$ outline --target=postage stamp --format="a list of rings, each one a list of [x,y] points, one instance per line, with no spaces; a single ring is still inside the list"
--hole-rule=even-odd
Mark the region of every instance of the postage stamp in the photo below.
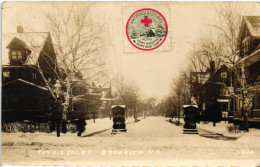
[[[155,49],[162,45],[166,38],[168,33],[168,27],[167,22],[164,17],[161,13],[153,9],[148,8],[144,8],[137,11],[133,13],[127,21],[126,30],[127,37],[130,43],[135,47],[141,50],[146,51],[154,50]]]
[[[168,7],[164,4],[165,5],[152,5],[148,6],[146,5],[142,6],[137,6],[127,7],[123,8],[123,26],[125,26],[124,41],[124,53],[140,53],[162,51],[170,51],[171,49],[169,29],[170,27],[170,18],[169,14],[170,12]]]

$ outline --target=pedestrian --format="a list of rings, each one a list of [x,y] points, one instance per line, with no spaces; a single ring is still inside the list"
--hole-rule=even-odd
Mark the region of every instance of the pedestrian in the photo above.
[[[78,130],[78,136],[82,136],[80,135],[85,131],[85,127],[87,124],[84,119],[78,119],[76,122],[77,132]]]

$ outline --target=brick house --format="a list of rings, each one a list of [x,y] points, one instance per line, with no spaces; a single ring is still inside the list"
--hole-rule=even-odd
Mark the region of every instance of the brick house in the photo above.
[[[219,69],[215,70],[214,66],[211,61],[211,67],[210,74],[207,81],[201,85],[200,103],[199,106],[202,113],[201,112],[202,118],[203,120],[212,121],[218,122],[225,118],[228,119],[228,117],[232,117],[233,116],[234,108],[234,102],[233,104],[234,98],[230,95],[233,91],[233,81],[229,79],[232,77],[232,73],[228,68],[226,65],[221,65]]]

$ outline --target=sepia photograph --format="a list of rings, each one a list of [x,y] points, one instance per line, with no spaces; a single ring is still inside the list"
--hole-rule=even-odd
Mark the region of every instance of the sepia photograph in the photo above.
[[[168,1],[163,2],[155,1],[105,1],[101,2],[75,1],[5,1],[0,4],[2,8],[1,59],[1,165],[8,166],[150,166],[260,166],[260,1],[230,1],[226,2],[208,1]]]

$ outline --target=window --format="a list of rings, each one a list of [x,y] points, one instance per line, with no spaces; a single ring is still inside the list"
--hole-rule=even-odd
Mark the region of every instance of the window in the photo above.
[[[20,61],[22,58],[22,53],[23,52],[19,51],[17,53],[17,57]]]
[[[10,78],[10,71],[3,71],[3,77],[6,78]]]
[[[227,77],[227,72],[221,72],[221,77],[222,79],[226,79]]]
[[[12,53],[12,59],[15,60],[16,60],[16,52],[14,51],[10,52]]]
[[[225,96],[229,95],[228,89],[224,88],[220,90],[220,96]]]
[[[23,56],[22,51],[11,51],[11,59],[14,60],[22,60]]]
[[[37,77],[35,73],[32,73],[32,78],[35,79],[37,78],[35,77]]]

